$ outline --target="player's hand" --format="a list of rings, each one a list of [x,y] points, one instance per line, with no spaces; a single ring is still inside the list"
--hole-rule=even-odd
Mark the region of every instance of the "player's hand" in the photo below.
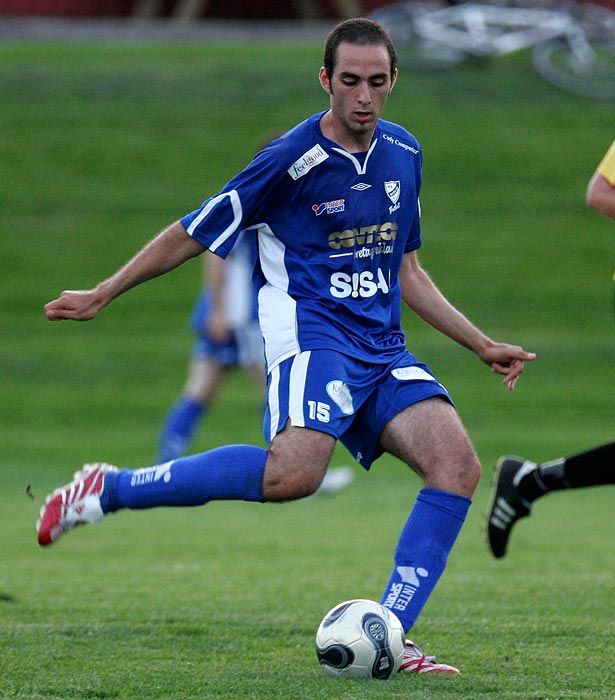
[[[491,345],[481,352],[479,356],[482,361],[491,366],[493,372],[504,375],[503,383],[507,385],[510,390],[514,389],[520,375],[524,370],[525,361],[533,361],[536,357],[535,353],[527,352],[520,347],[503,343],[496,343]]]
[[[205,329],[210,338],[216,342],[221,344],[229,341],[232,336],[232,331],[227,322],[224,311],[215,307],[214,307],[206,324]]]
[[[95,290],[86,290],[82,291],[63,291],[58,298],[48,303],[43,307],[48,320],[55,321],[67,319],[79,321],[85,321],[93,318],[103,306]]]

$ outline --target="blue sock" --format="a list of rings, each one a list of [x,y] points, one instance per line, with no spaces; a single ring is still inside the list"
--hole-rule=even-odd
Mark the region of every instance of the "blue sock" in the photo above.
[[[382,604],[389,608],[399,617],[406,632],[410,630],[435,587],[446,566],[448,557],[464,522],[471,502],[469,498],[436,489],[422,489],[403,529],[395,553],[395,567],[381,600]]]
[[[191,506],[202,505],[213,500],[239,500],[263,502],[263,475],[268,451],[263,448],[246,445],[231,445],[213,449],[204,453],[182,458],[159,465],[135,470],[122,470],[106,474],[101,502],[103,513],[112,512],[122,508],[139,509],[164,506]]]
[[[207,412],[208,404],[202,404],[187,396],[180,396],[171,407],[165,418],[159,440],[156,462],[158,464],[174,459],[186,453],[201,420]]]

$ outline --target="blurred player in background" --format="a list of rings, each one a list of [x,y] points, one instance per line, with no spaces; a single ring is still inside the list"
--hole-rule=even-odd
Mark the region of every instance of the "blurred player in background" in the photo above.
[[[203,420],[212,406],[230,371],[236,368],[243,369],[260,397],[264,397],[266,383],[263,341],[259,326],[255,293],[252,281],[253,270],[257,259],[256,237],[248,232],[241,232],[234,247],[225,260],[213,254],[203,255],[204,281],[191,315],[190,325],[195,335],[186,381],[181,394],[175,401],[165,416],[159,440],[156,465],[181,457],[188,451]],[[329,468],[317,492],[329,494],[341,490],[352,482],[355,473],[349,466]]]
[[[204,255],[204,281],[191,315],[190,326],[196,336],[190,359],[187,378],[183,390],[166,415],[159,439],[156,463],[160,464],[184,455],[191,445],[202,420],[210,409],[230,370],[237,367],[244,369],[261,397],[265,394],[265,373],[262,338],[259,327],[252,283],[252,273],[256,259],[256,237],[243,232],[226,260],[212,254]]]
[[[491,500],[487,515],[487,531],[490,550],[496,558],[504,557],[513,526],[520,519],[530,515],[532,502],[550,492],[611,484],[615,484],[615,441],[574,455],[539,464],[514,456],[502,456],[496,466]],[[615,140],[591,178],[587,187],[586,200],[588,206],[615,221]]]
[[[207,249],[225,258],[242,230],[250,230],[258,240],[258,314],[265,345],[268,382],[265,430],[270,449],[247,445],[229,445],[152,467],[130,471],[103,464],[89,465],[70,483],[48,497],[37,526],[39,544],[46,546],[77,525],[96,522],[122,508],[141,509],[162,506],[196,506],[214,500],[284,502],[312,495],[322,482],[338,438],[365,470],[386,451],[418,473],[425,483],[411,509],[394,552],[394,566],[381,601],[398,616],[406,632],[411,629],[437,583],[464,522],[480,477],[480,462],[447,391],[428,368],[407,350],[401,323],[402,301],[433,327],[478,356],[512,391],[527,361],[536,357],[518,346],[491,340],[448,302],[419,263],[417,251],[421,244],[419,192],[423,157],[417,140],[403,127],[379,118],[397,78],[396,51],[386,31],[372,20],[358,18],[341,23],[328,34],[319,80],[329,99],[329,108],[306,119],[259,153],[222,191],[164,230],[113,275],[90,290],[66,291],[45,307],[48,320],[89,320],[119,295],[149,279],[165,273]],[[409,640],[401,671],[420,673],[458,673],[456,668],[435,662]]]

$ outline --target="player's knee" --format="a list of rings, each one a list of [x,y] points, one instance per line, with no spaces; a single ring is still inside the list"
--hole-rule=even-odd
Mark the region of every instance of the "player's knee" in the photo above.
[[[462,470],[462,474],[465,490],[471,494],[475,492],[481,477],[482,469],[480,461],[476,455],[470,455],[465,463],[466,467]]]
[[[324,477],[336,440],[327,434],[301,428],[287,428],[278,434],[270,446],[264,475],[263,494],[267,501],[284,501],[300,499],[311,495],[316,492]]]
[[[426,475],[425,484],[471,498],[477,488],[481,474],[481,465],[476,455],[472,452],[467,453],[459,456],[447,464],[440,465],[441,468],[430,470]]]
[[[472,497],[477,487],[480,480],[482,468],[478,457],[471,444],[468,443],[465,447],[459,450],[454,460],[455,467],[452,471],[453,477],[456,483],[456,489],[459,493],[468,497]]]
[[[295,500],[307,497],[315,493],[320,485],[322,478],[320,475],[312,471],[300,470],[295,470],[291,472],[268,474],[265,471],[265,476],[263,488],[263,495],[267,501],[278,502]]]

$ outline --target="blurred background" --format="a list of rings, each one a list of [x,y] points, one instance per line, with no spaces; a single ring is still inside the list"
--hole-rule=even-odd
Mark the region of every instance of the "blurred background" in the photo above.
[[[366,14],[384,3],[378,0],[296,0],[292,2],[256,0],[249,2],[232,0],[1,0],[0,5],[0,14],[11,16],[91,17],[114,17],[206,19],[280,19],[306,20],[340,18]]]
[[[87,289],[114,271],[160,229],[198,206],[247,163],[259,143],[329,105],[318,81],[324,35],[342,17],[389,12],[390,2],[0,0],[0,560],[0,585],[2,698],[82,700],[87,697],[168,698],[213,697],[241,672],[234,697],[377,698],[381,688],[324,686],[312,653],[313,633],[324,611],[343,598],[378,596],[390,567],[393,544],[421,482],[387,456],[367,474],[340,447],[332,465],[352,465],[356,480],[331,500],[318,498],[278,508],[229,503],[115,516],[44,551],[37,546],[34,526],[43,497],[87,461],[107,461],[130,468],[152,464],[162,419],[183,384],[192,340],[187,320],[204,276],[200,259],[119,298],[92,323],[47,323],[42,307],[64,289]],[[517,343],[538,354],[512,393],[472,355],[407,314],[403,317],[409,347],[450,389],[483,463],[484,475],[457,549],[417,632],[426,650],[465,667],[460,683],[438,688],[438,698],[603,700],[614,697],[612,600],[615,594],[612,487],[562,493],[540,502],[516,530],[510,553],[498,563],[485,550],[484,517],[495,460],[505,452],[545,461],[613,440],[615,224],[585,207],[587,182],[615,136],[612,25],[594,9],[613,10],[614,2],[554,2],[525,3],[526,9],[560,9],[594,34],[599,70],[575,64],[560,36],[537,56],[533,48],[491,55],[483,40],[469,52],[437,46],[433,36],[413,44],[408,16],[450,3],[410,2],[392,20],[401,60],[400,75],[383,117],[405,125],[421,142],[424,158],[422,263],[448,297],[493,338]],[[233,374],[198,436],[194,451],[234,442],[261,444],[262,401],[242,374]],[[141,647],[149,629],[154,649],[176,648],[175,619],[199,674],[163,660],[158,673]],[[408,698],[408,685],[391,683],[389,697]],[[433,686],[416,687],[412,697],[433,698]],[[524,4],[493,2],[500,9]]]
[[[383,1],[373,0],[362,1],[358,0],[296,0],[292,2],[255,0],[249,2],[234,0],[0,0],[0,13],[7,16],[106,17],[179,17],[197,19],[215,18],[250,19],[321,19],[362,15],[383,4]]]
[[[280,19],[306,20],[344,18],[368,14],[381,7],[391,3],[386,0],[296,0],[289,2],[278,0],[253,0],[248,2],[237,0],[0,0],[0,14],[9,17],[33,17],[38,16],[61,17],[113,17],[207,19]],[[594,0],[595,4],[613,8],[613,0]],[[526,4],[537,6],[545,4],[540,0]]]

